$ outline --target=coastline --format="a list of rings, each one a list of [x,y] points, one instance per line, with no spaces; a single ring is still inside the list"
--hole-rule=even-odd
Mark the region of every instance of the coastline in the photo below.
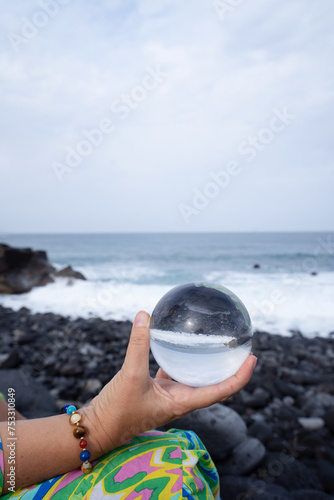
[[[275,335],[265,332],[254,332],[252,352],[258,357],[258,363],[252,379],[245,389],[222,405],[238,413],[247,427],[247,434],[263,447],[265,453],[252,469],[245,474],[226,474],[226,458],[222,462],[219,457],[219,448],[224,447],[224,442],[218,442],[209,449],[225,482],[227,477],[240,482],[273,460],[289,446],[296,452],[294,466],[298,465],[309,489],[334,494],[334,352],[333,339],[316,337],[309,339],[296,332],[290,337]],[[3,386],[7,372],[19,372],[24,376],[31,377],[45,388],[56,407],[68,401],[81,405],[88,403],[122,366],[131,329],[131,321],[109,321],[96,318],[74,320],[53,313],[35,314],[24,308],[16,311],[0,306],[0,328],[1,332],[0,361],[0,373]],[[292,477],[290,485],[286,484],[286,470],[272,482],[268,481],[268,488],[277,485],[289,490],[298,479]],[[151,353],[150,358],[150,372],[153,377],[158,368]],[[201,428],[196,430],[206,443],[205,434],[211,430]],[[30,408],[23,408],[17,399],[17,407],[23,414]],[[175,422],[175,426],[181,427],[182,422]],[[184,426],[190,423],[185,416]],[[30,413],[29,417],[37,416]]]
[[[290,336],[290,331],[298,329],[307,337],[319,336],[327,337],[334,328],[332,311],[334,266],[333,255],[334,235],[325,233],[282,234],[268,233],[230,234],[213,234],[144,234],[66,235],[18,235],[6,238],[6,244],[14,245],[9,251],[16,254],[16,259],[8,268],[8,259],[2,258],[2,272],[6,282],[15,272],[15,280],[11,279],[9,285],[17,287],[17,279],[21,285],[19,293],[0,295],[0,305],[18,310],[23,306],[40,313],[51,312],[65,316],[90,318],[99,317],[108,320],[132,320],[139,309],[152,311],[159,299],[173,287],[181,283],[200,281],[221,284],[233,291],[244,303],[251,317],[254,328],[272,333]],[[44,286],[36,286],[40,278],[45,283],[45,276],[41,276],[41,256],[45,257],[43,270],[49,273],[49,283]],[[63,272],[70,265],[87,280],[76,279],[77,272],[65,278]],[[29,251],[31,262],[22,268],[22,254],[27,246],[32,247]],[[27,272],[33,287],[28,293],[21,292],[27,281]],[[34,266],[31,261],[39,257],[39,264]],[[45,249],[40,252],[32,249]]]

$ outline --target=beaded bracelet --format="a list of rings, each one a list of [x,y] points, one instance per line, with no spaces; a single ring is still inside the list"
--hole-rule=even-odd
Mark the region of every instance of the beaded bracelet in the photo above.
[[[86,433],[86,429],[80,423],[82,417],[75,406],[67,404],[62,408],[63,412],[68,414],[70,417],[69,421],[71,425],[74,425],[73,434],[75,438],[80,439],[79,445],[82,450],[80,454],[80,459],[82,462],[81,469],[83,473],[88,473],[92,469],[92,465],[89,461],[90,457],[90,452],[86,449],[87,441],[83,438]]]

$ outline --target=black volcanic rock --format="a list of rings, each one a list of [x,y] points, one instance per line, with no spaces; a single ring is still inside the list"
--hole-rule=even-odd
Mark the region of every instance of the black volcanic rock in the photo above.
[[[0,372],[0,391],[7,397],[9,387],[13,391],[15,391],[15,404],[18,411],[23,413],[26,418],[39,418],[53,415],[57,413],[57,408],[53,399],[46,388],[29,375],[25,370],[8,370],[2,369]]]
[[[22,360],[17,350],[13,350],[4,361],[0,364],[0,368],[3,369],[11,369],[16,368],[21,364]]]
[[[259,359],[253,375],[247,387],[221,404],[201,410],[167,425],[165,430],[172,427],[195,431],[204,442],[216,465],[221,478],[221,493],[223,500],[249,498],[255,500],[319,500],[333,498],[334,450],[334,346],[332,338],[305,338],[298,332],[289,337],[260,332],[254,332],[252,350]],[[70,401],[79,407],[88,403],[117,372],[121,368],[130,334],[131,323],[97,318],[73,319],[55,314],[32,314],[25,308],[16,311],[0,306],[0,359],[4,366],[0,367],[0,382],[4,381],[8,371],[24,374],[15,381],[6,381],[6,387],[0,386],[4,393],[9,382],[23,389],[24,393],[17,393],[18,408],[25,416],[36,417],[41,408],[42,386],[59,408]],[[154,377],[158,367],[150,353],[150,373]],[[323,419],[323,425],[316,430],[308,425],[315,419]],[[30,389],[24,385],[25,377],[33,380],[40,385]],[[46,398],[45,411],[54,412],[54,405]],[[17,370],[3,370],[7,367],[17,365]],[[35,406],[31,405],[31,397],[36,397]]]
[[[241,476],[229,476],[227,475],[222,477],[221,482],[221,492],[223,500],[242,500],[246,499],[255,500],[293,500],[289,492],[283,487],[264,482],[263,480],[257,480],[251,479]]]
[[[207,449],[214,460],[221,460],[226,458],[231,452],[235,448],[246,440],[247,429],[243,420],[235,411],[220,404],[216,404],[208,408],[199,409],[184,417],[171,422],[173,427],[186,430],[189,429],[193,430],[206,444]],[[172,426],[168,424],[165,429]]]
[[[268,453],[265,460],[262,465],[274,481],[274,484],[281,486],[287,489],[288,491],[302,489],[314,489],[320,491],[324,490],[323,489],[322,481],[314,471],[297,459],[285,460],[284,456],[282,461],[282,455],[277,453]]]
[[[65,277],[77,279],[86,280],[85,276],[81,273],[77,271],[76,271],[70,266],[68,266],[58,271],[55,271],[53,274],[54,277]]]
[[[333,500],[333,496],[325,493],[321,491],[310,490],[306,490],[302,489],[304,490],[299,490],[292,493],[292,500]]]
[[[0,243],[0,294],[16,294],[28,292],[35,286],[43,286],[54,281],[50,275],[55,269],[49,262],[45,251],[35,251],[29,248],[15,248],[5,244]]]

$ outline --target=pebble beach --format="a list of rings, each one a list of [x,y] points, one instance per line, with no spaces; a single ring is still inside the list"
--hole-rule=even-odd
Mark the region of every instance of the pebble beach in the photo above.
[[[170,427],[195,430],[202,439],[219,469],[224,500],[240,500],[245,498],[290,500],[294,499],[313,500],[334,498],[334,352],[332,334],[325,338],[307,338],[297,331],[289,337],[256,331],[253,338],[253,351],[259,360],[252,379],[246,388],[225,403],[201,410],[172,423]],[[125,355],[132,322],[81,318],[73,319],[52,313],[34,314],[24,307],[17,311],[0,306],[0,329],[1,333],[0,360],[0,391],[6,393],[9,384],[17,384],[17,409],[29,418],[55,414],[65,402],[73,402],[81,406],[89,402],[121,367]],[[150,359],[150,372],[153,377],[158,368],[151,354]]]

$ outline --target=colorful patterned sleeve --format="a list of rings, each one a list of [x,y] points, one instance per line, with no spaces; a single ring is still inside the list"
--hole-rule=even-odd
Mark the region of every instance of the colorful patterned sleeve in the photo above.
[[[2,495],[4,480],[4,466],[3,451],[1,437],[0,435],[0,496]]]
[[[216,468],[203,444],[196,434],[190,431],[183,431],[176,429],[170,429],[167,433],[153,430],[136,437],[121,447],[110,452],[93,463],[94,467],[89,474],[83,474],[80,468],[38,484],[28,486],[2,496],[1,500],[65,500],[85,500],[106,499],[132,500],[136,498],[144,498],[150,500],[161,498],[172,500],[179,500],[183,498],[194,500],[216,500],[220,499],[219,490],[219,478]],[[3,456],[1,447],[0,462],[0,488],[3,484]]]

